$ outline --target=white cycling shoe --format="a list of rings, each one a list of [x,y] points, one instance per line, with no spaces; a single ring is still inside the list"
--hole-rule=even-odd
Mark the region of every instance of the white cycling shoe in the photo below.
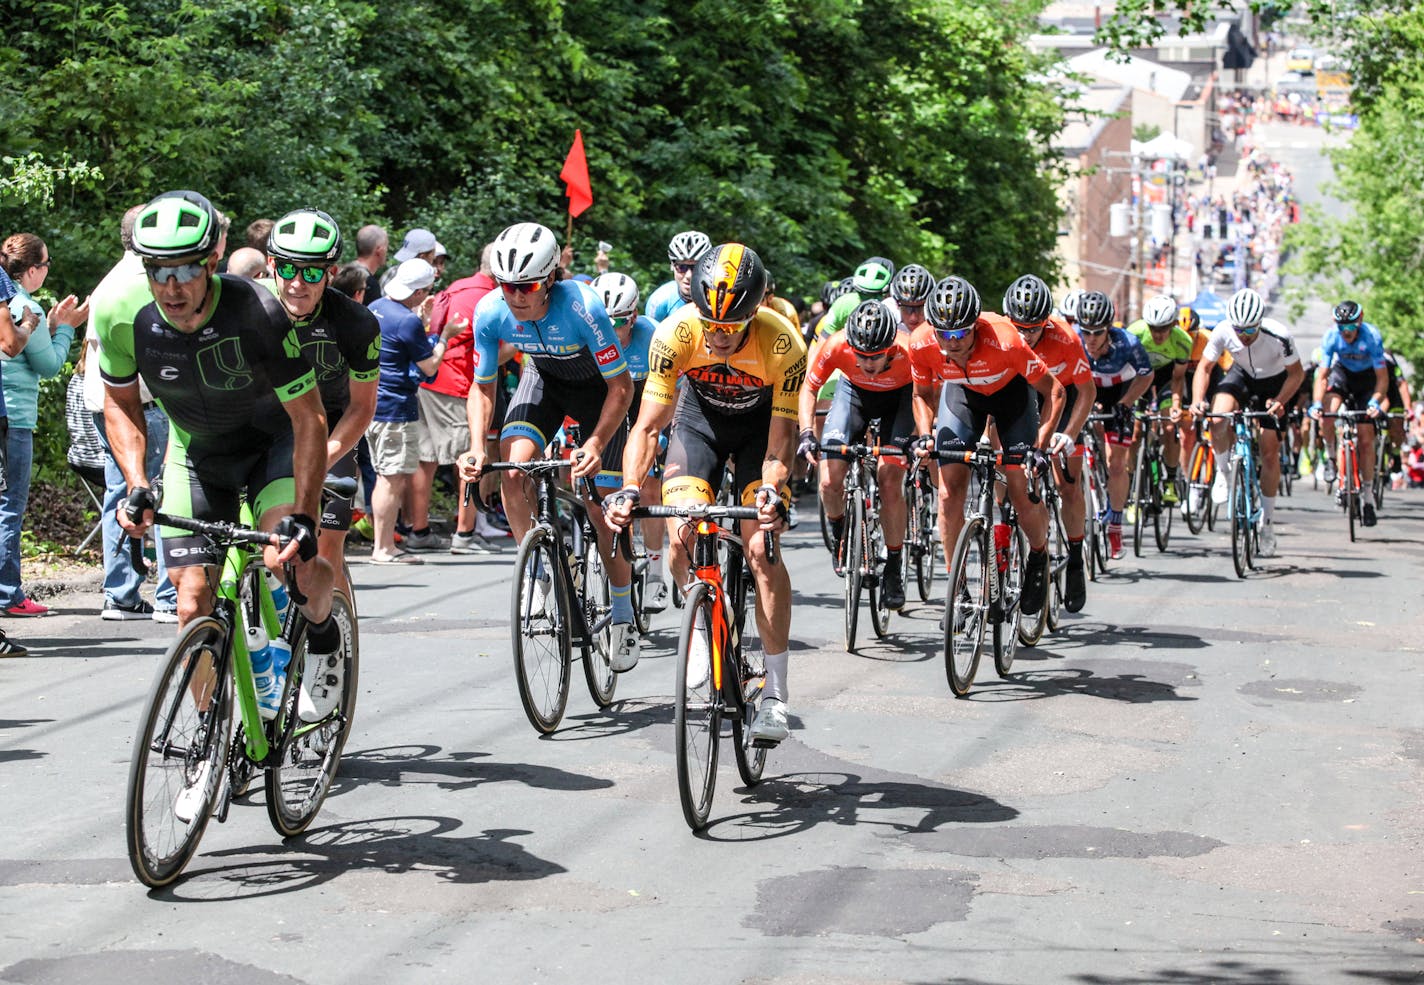
[[[750,729],[750,736],[755,741],[772,742],[779,743],[789,735],[788,714],[785,702],[775,698],[764,698]]]
[[[610,648],[610,667],[616,673],[624,673],[635,668],[640,658],[640,639],[635,625],[628,623],[616,623],[611,625]]]

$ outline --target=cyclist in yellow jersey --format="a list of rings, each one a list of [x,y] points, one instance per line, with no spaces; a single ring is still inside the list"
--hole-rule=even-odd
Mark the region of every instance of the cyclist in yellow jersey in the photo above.
[[[659,326],[650,345],[648,373],[638,420],[629,437],[623,461],[625,477],[645,476],[656,455],[659,432],[673,422],[664,471],[663,502],[675,506],[712,502],[729,457],[741,503],[758,507],[758,521],[739,521],[739,530],[757,587],[756,617],[765,653],[766,677],[760,708],[750,731],[753,738],[776,742],[788,736],[786,700],[791,594],[789,574],[783,564],[771,564],[760,531],[779,532],[785,520],[796,433],[798,395],[806,372],[806,348],[799,332],[782,316],[760,305],[766,290],[766,272],[757,253],[739,243],[717,245],[700,259],[692,277],[693,304],[677,310]],[[670,533],[669,565],[680,589],[689,579],[686,531],[679,522]],[[626,528],[638,498],[638,487],[631,483],[610,501],[607,518],[614,527]],[[679,400],[678,378],[685,380]]]

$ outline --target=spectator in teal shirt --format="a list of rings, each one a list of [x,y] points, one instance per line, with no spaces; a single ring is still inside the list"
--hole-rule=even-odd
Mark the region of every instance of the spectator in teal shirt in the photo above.
[[[38,418],[39,380],[56,376],[66,363],[76,328],[88,319],[88,302],[81,305],[73,294],[63,299],[46,315],[32,294],[43,286],[52,262],[46,245],[37,235],[24,233],[8,236],[0,246],[0,265],[17,289],[7,303],[13,322],[34,321],[28,340],[20,353],[6,359],[0,373],[9,425],[6,439],[5,490],[0,495],[0,609],[12,616],[36,616],[48,614],[48,608],[26,597],[21,584],[21,529],[27,505],[32,468],[34,431]]]

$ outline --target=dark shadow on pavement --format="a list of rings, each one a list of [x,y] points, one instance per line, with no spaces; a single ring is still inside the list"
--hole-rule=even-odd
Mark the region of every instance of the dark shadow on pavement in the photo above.
[[[1142,674],[1120,673],[1109,676],[1097,676],[1089,669],[1061,667],[1011,674],[1009,679],[994,679],[977,683],[966,699],[991,703],[998,701],[1033,700],[1074,694],[1135,704],[1165,701],[1197,701],[1195,697],[1179,694],[1174,685],[1149,679]],[[1058,655],[1044,651],[1049,657]]]
[[[403,787],[415,784],[433,784],[443,790],[458,791],[501,782],[513,782],[540,789],[582,791],[613,787],[612,781],[536,764],[495,762],[488,759],[489,753],[461,752],[445,753],[441,747],[429,745],[383,747],[344,753],[330,796],[337,796],[349,789],[372,783],[392,787]]]

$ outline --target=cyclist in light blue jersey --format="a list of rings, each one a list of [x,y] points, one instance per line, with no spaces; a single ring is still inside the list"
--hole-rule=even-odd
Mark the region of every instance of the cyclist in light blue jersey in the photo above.
[[[500,436],[500,453],[506,461],[521,462],[540,458],[567,415],[577,421],[584,439],[570,473],[576,484],[588,478],[600,489],[616,490],[621,484],[620,468],[627,431],[626,417],[634,389],[628,365],[603,302],[587,284],[558,280],[559,250],[553,231],[537,223],[519,223],[505,229],[494,241],[490,265],[501,290],[486,295],[475,308],[473,336],[474,370],[467,411],[473,445],[459,460],[463,479],[477,482],[488,460],[484,441],[494,410],[500,342],[506,342],[527,356],[516,392],[510,399]],[[609,557],[613,541],[599,500],[585,503],[608,565],[612,610],[612,668],[622,673],[637,664],[639,647],[631,601],[631,566],[620,554]],[[502,498],[513,536],[521,541],[531,524],[534,511],[529,481],[521,473],[506,471],[501,476]]]
[[[1336,413],[1343,403],[1350,410],[1368,412],[1371,418],[1368,425],[1385,416],[1389,408],[1389,374],[1381,335],[1373,325],[1364,321],[1362,308],[1356,301],[1344,300],[1334,308],[1335,325],[1325,334],[1320,349],[1321,357],[1315,376],[1311,416],[1321,422],[1321,433],[1329,453],[1323,458],[1327,482],[1336,478],[1335,419],[1320,415]],[[1363,483],[1368,486],[1373,479],[1377,426],[1365,426],[1358,429],[1359,469]],[[1367,500],[1362,505],[1362,524],[1373,527],[1376,521],[1374,505]]]
[[[668,255],[673,278],[650,293],[644,312],[656,325],[685,304],[691,303],[691,284],[692,272],[698,260],[712,246],[708,235],[695,230],[688,230],[676,234],[669,243]]]

